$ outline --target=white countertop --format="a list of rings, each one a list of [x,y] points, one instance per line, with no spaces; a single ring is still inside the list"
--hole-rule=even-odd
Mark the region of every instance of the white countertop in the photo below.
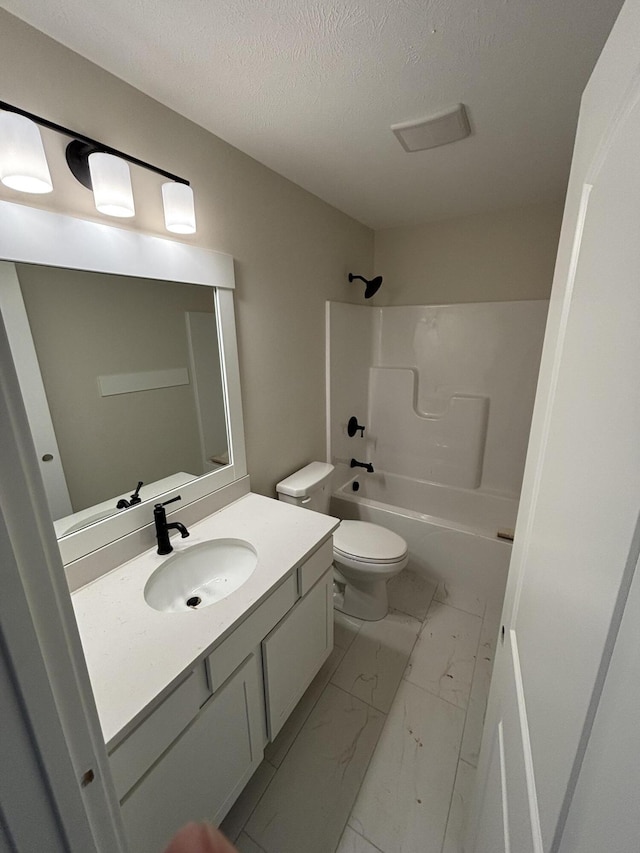
[[[279,582],[299,566],[339,526],[337,519],[254,494],[248,494],[214,514],[189,527],[190,537],[184,540],[174,533],[171,537],[175,552],[207,540],[222,537],[234,537],[251,542],[258,555],[258,564],[252,575],[241,587],[224,599],[203,609],[176,613],[155,611],[144,601],[143,591],[149,576],[168,556],[158,556],[154,548],[125,563],[72,594],[72,599],[105,741],[108,748],[121,740],[181,678],[263,601]]]

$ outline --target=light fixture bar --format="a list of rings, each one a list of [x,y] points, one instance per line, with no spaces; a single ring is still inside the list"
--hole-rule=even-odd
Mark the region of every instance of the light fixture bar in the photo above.
[[[39,125],[74,139],[91,147],[94,151],[114,155],[135,165],[146,169],[163,176],[175,182],[189,186],[189,181],[160,168],[125,153],[75,131],[53,122],[8,103],[0,100],[0,109],[18,114],[30,119]]]

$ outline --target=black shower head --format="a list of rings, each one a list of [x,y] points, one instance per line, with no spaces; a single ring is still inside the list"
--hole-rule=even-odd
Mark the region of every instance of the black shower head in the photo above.
[[[383,276],[378,276],[371,280],[368,280],[361,276],[349,273],[349,283],[357,279],[364,281],[366,285],[364,297],[367,299],[373,297],[380,287],[383,280]]]

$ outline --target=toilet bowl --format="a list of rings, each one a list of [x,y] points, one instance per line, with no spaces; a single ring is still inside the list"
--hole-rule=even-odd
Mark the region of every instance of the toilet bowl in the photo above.
[[[407,543],[401,537],[381,526],[367,522],[346,520],[342,522],[334,534],[333,555],[337,590],[334,595],[334,606],[343,612],[361,619],[369,621],[382,619],[388,611],[387,581],[404,569],[408,561]],[[334,467],[327,463],[313,462],[279,483],[276,488],[280,500],[292,504],[328,514],[330,494],[330,480]]]
[[[342,521],[334,536],[334,566],[345,581],[344,591],[333,598],[336,608],[350,615],[366,620],[380,620],[388,613],[387,581],[404,569],[408,561],[407,543],[399,536],[379,525],[360,521]]]

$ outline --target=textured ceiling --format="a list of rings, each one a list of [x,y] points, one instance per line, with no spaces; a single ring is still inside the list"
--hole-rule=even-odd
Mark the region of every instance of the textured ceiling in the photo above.
[[[261,0],[2,0],[4,8],[372,228],[394,226],[560,198],[566,185],[580,96],[623,0]],[[405,153],[388,127],[393,123],[420,118],[462,101],[468,108],[473,136],[452,145],[412,154]]]

